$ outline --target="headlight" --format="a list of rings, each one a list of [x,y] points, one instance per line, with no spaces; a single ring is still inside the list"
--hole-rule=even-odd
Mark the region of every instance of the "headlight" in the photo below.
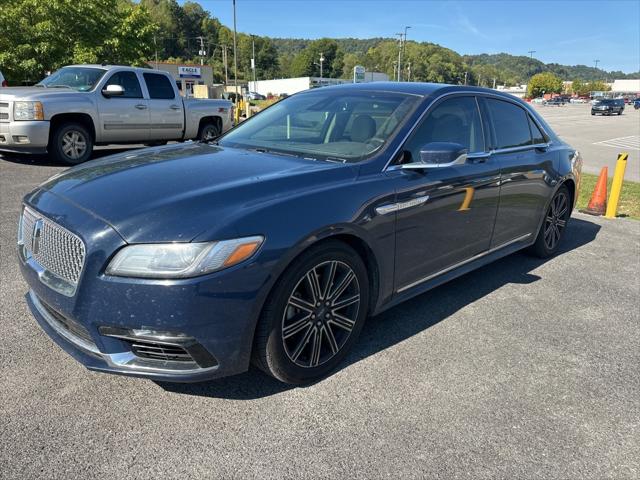
[[[106,273],[110,275],[133,277],[156,278],[186,278],[205,274],[233,266],[251,257],[258,249],[265,239],[261,235],[217,242],[199,243],[141,244],[128,246],[119,251],[107,267]]]
[[[44,116],[42,103],[38,101],[34,102],[28,101],[18,101],[14,103],[14,120],[18,121],[37,120],[44,120]]]

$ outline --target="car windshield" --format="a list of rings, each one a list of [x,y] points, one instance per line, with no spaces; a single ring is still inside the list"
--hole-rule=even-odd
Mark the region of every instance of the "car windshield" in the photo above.
[[[294,155],[306,158],[350,162],[355,162],[367,158],[382,147],[421,97],[399,93],[384,92],[332,90],[326,91],[321,90],[292,96],[276,104],[230,132],[219,141],[219,145]]]
[[[36,85],[48,88],[71,88],[80,91],[87,91],[92,90],[97,83],[107,71],[99,68],[79,67],[64,67],[41,81]]]

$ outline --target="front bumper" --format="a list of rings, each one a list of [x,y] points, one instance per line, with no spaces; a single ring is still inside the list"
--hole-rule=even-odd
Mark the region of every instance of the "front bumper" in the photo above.
[[[176,382],[196,382],[243,372],[248,369],[254,331],[270,278],[270,264],[258,260],[200,277],[177,280],[160,280],[114,277],[103,274],[112,254],[126,244],[116,232],[100,220],[45,191],[39,191],[29,199],[30,207],[80,236],[85,243],[87,254],[76,292],[71,296],[62,295],[42,282],[37,270],[30,263],[19,260],[21,272],[30,289],[27,300],[33,314],[46,333],[69,354],[91,370]],[[181,353],[187,351],[196,363],[149,359],[149,351],[161,348],[166,339],[157,336],[173,335],[186,337],[190,343],[184,344],[180,338]],[[145,337],[126,338],[130,331],[150,333]],[[140,347],[140,342],[148,354],[140,359]],[[70,334],[64,327],[67,323],[75,325]],[[51,318],[51,312],[60,317],[61,323]],[[85,334],[74,335],[79,330]]]
[[[12,121],[14,122],[0,123],[0,151],[5,151],[21,153],[42,153],[46,152],[49,139],[50,122],[46,121]]]

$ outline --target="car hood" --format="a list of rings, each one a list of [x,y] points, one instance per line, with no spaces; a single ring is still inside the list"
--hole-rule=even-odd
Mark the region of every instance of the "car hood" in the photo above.
[[[75,90],[67,88],[54,88],[32,87],[8,87],[0,89],[0,100],[8,101],[19,100],[41,100],[51,98],[59,98],[65,96],[74,96],[81,95],[87,92],[79,92]]]
[[[61,197],[98,217],[110,225],[128,242],[154,242],[189,241],[205,230],[228,238],[236,234],[233,219],[241,215],[243,211],[339,180],[351,181],[356,175],[354,166],[222,147],[207,144],[189,143],[126,152],[90,162],[70,169],[51,178],[39,187]]]

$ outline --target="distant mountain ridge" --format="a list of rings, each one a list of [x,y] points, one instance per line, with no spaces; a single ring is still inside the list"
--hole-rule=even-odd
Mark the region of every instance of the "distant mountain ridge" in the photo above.
[[[534,74],[544,72],[552,72],[564,80],[576,80],[589,81],[621,79],[640,78],[640,71],[631,73],[625,73],[621,71],[607,71],[584,65],[564,65],[556,63],[545,63],[527,56],[504,53],[492,54],[462,55],[454,52],[466,64],[470,67],[491,66],[499,70],[502,77],[510,78],[513,83],[524,83]],[[352,54],[364,57],[371,48],[375,48],[383,42],[396,41],[392,38],[377,37],[368,39],[348,38],[340,38],[334,39],[345,54]],[[274,45],[279,55],[296,55],[306,48],[313,40],[294,38],[270,38]],[[407,43],[418,43],[434,45],[428,42],[411,42]]]

